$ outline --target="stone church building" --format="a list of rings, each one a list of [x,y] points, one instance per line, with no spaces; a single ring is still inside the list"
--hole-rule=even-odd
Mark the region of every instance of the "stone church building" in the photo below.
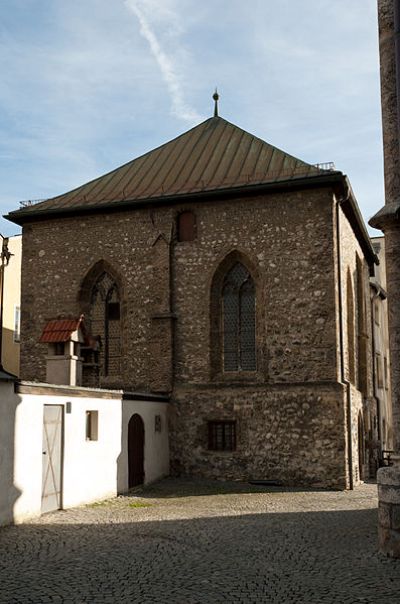
[[[81,364],[81,385],[169,395],[170,404],[169,425],[171,472],[219,478],[273,480],[294,484],[350,488],[369,473],[365,442],[376,438],[377,405],[374,397],[369,278],[374,272],[375,256],[347,176],[327,165],[310,165],[272,146],[216,115],[171,141],[97,179],[63,195],[9,213],[8,218],[23,227],[21,357],[21,379],[46,381],[46,365],[49,349],[41,334],[50,320],[84,317],[87,339],[68,354]],[[66,354],[63,346],[54,346],[53,356]]]

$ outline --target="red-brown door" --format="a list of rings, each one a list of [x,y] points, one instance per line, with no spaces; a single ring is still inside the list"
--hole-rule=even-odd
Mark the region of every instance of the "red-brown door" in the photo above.
[[[137,485],[143,484],[144,480],[144,424],[142,419],[138,414],[134,414],[131,418],[128,425],[128,447],[129,489]]]

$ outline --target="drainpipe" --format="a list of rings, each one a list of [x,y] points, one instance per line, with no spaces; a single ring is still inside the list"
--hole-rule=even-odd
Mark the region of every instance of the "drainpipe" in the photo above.
[[[349,200],[350,194],[349,188],[347,188],[346,195],[336,201],[336,224],[337,246],[338,279],[339,283],[339,319],[340,327],[339,332],[340,354],[340,377],[341,381],[346,387],[347,419],[348,451],[349,486],[350,490],[354,490],[353,462],[352,426],[351,391],[351,387],[350,383],[345,376],[344,351],[344,343],[343,339],[344,329],[343,306],[342,281],[341,251],[340,246],[340,220],[339,209],[342,204]]]

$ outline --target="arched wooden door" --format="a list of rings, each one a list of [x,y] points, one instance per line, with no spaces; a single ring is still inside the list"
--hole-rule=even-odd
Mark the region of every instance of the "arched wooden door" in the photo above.
[[[138,485],[143,484],[144,480],[144,424],[142,419],[138,414],[134,414],[131,418],[128,425],[128,457],[129,479],[128,486],[131,488]]]

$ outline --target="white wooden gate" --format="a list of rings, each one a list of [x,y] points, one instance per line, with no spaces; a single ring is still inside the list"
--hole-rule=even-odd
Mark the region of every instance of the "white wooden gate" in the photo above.
[[[62,457],[63,429],[63,407],[59,405],[44,405],[43,425],[42,466],[42,498],[41,509],[42,513],[56,510],[61,508]]]

